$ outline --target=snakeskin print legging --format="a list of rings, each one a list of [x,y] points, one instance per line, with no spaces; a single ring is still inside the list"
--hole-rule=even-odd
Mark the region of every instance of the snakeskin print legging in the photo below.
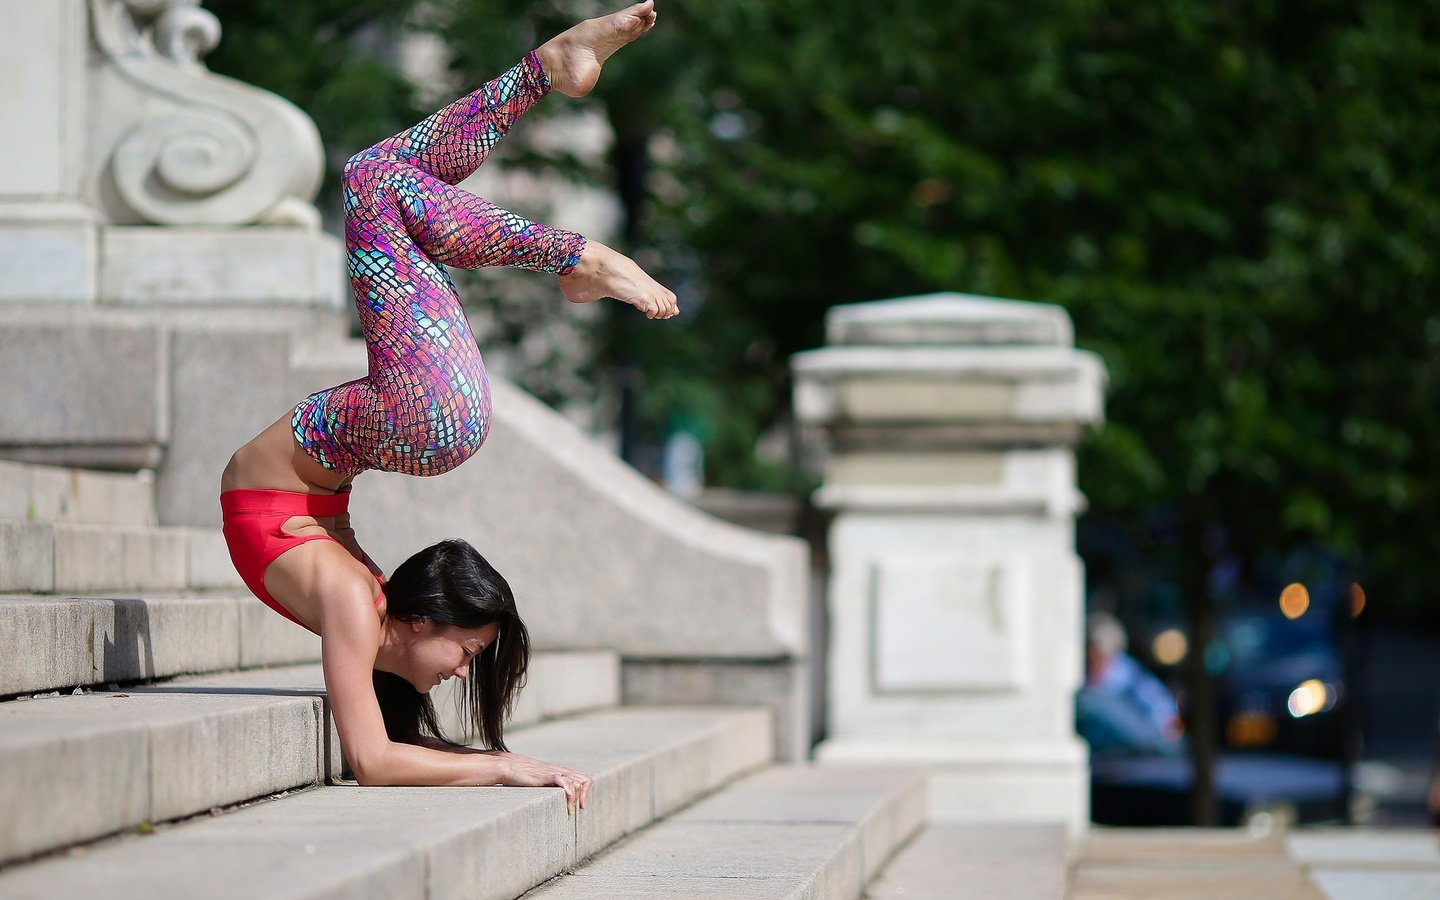
[[[351,157],[344,169],[343,186],[348,270],[368,349],[368,376],[311,395],[297,406],[292,417],[293,435],[310,456],[331,470],[349,477],[371,468],[420,476],[446,473],[473,455],[487,436],[491,414],[490,392],[483,362],[452,281],[441,264],[466,268],[507,265],[560,275],[573,271],[586,244],[583,236],[532,222],[453,186],[472,173],[520,115],[549,92],[549,80],[533,51],[511,70],[403,132]]]

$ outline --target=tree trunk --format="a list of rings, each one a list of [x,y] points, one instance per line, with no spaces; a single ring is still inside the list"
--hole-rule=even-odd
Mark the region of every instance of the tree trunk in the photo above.
[[[615,188],[623,210],[621,229],[623,253],[633,254],[635,246],[642,240],[646,192],[645,184],[649,167],[648,151],[649,131],[643,119],[627,109],[612,104],[607,107],[608,117],[615,136],[612,158],[616,180]],[[638,392],[641,372],[633,357],[627,340],[622,340],[619,366],[620,412],[620,455],[628,464],[637,465],[639,460]],[[628,327],[626,319],[620,317],[630,312],[617,304],[611,304],[612,326],[622,331]]]
[[[1181,568],[1181,590],[1187,612],[1191,649],[1186,662],[1186,731],[1193,771],[1191,798],[1192,823],[1199,827],[1216,827],[1219,823],[1219,806],[1214,777],[1219,745],[1215,680],[1206,666],[1207,648],[1214,642],[1217,630],[1216,615],[1208,587],[1211,563],[1207,532],[1213,519],[1204,503],[1187,508],[1182,529]]]

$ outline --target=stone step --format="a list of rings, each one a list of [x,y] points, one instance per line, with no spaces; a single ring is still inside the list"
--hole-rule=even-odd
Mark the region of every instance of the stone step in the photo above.
[[[1060,900],[1065,896],[1067,865],[1066,833],[1064,824],[1021,823],[973,825],[930,825],[905,846],[866,889],[867,900]]]
[[[317,661],[321,655],[319,638],[274,613],[252,596],[227,593],[129,597],[45,597],[29,595],[0,595],[0,645],[5,651],[5,665],[0,667],[0,697],[170,677],[190,673],[209,673]],[[546,659],[545,667],[531,670],[528,689],[521,694],[514,716],[523,719],[532,704],[550,715],[618,704],[619,657],[611,651],[551,651],[536,651]],[[235,673],[238,679],[258,677],[250,673]],[[448,697],[437,694],[437,707]]]
[[[178,593],[133,596],[47,597],[28,595],[0,595],[0,647],[5,648],[5,664],[0,667],[0,696],[64,690],[76,687],[319,660],[319,638],[279,616],[251,596],[234,593],[186,594]]]
[[[1161,828],[1119,828],[1095,827],[1076,842],[1069,880],[1069,897],[1075,900],[1196,900],[1212,898],[1235,900],[1318,900],[1331,895],[1316,888],[1302,864],[1287,856],[1285,839],[1277,835],[1256,836],[1245,829]],[[1383,884],[1375,884],[1376,890],[1362,895],[1367,900],[1398,900],[1406,894],[1387,893]]]
[[[512,749],[589,771],[596,781],[587,810],[569,818],[560,789],[327,786],[213,816],[158,827],[152,835],[129,835],[0,871],[0,895],[9,898],[103,896],[114,898],[191,897],[428,897],[511,898],[578,864],[582,859],[659,817],[767,762],[773,743],[771,716],[764,710],[709,708],[619,709],[533,727],[514,734]]]
[[[128,526],[152,526],[157,524],[154,496],[154,479],[150,473],[122,474],[4,461],[0,459],[0,519]]]
[[[338,778],[343,768],[339,740],[324,704],[323,674],[318,664],[188,678],[124,691],[53,697],[0,704],[0,796],[8,798],[0,818],[0,863],[91,839],[141,824],[178,818],[273,793]],[[615,705],[618,699],[618,662],[612,653],[588,652],[537,652],[532,659],[532,676],[510,721],[513,728]],[[449,697],[434,698],[448,736],[461,737]]]
[[[215,807],[322,781],[320,698],[312,696],[127,691],[0,703],[0,796],[7,798],[0,813],[0,862],[14,860],[151,822],[191,815]]]
[[[534,651],[527,677],[508,722],[509,728],[519,728],[545,721],[616,707],[620,702],[620,668],[618,655],[610,651],[577,650]],[[158,692],[184,692],[197,689],[248,692],[258,690],[323,697],[325,692],[322,667],[318,664],[267,668],[183,678],[148,689]],[[454,705],[459,686],[451,680],[432,690],[431,696],[443,732],[452,740],[469,740],[474,737],[466,732]],[[329,741],[321,746],[321,754],[329,753],[327,773],[339,774],[343,767],[338,735],[326,710]]]
[[[75,592],[119,590],[178,590],[244,586],[230,561],[222,533],[217,529],[34,522],[10,519],[0,521],[0,581],[0,591]]]
[[[915,771],[839,767],[779,766],[757,773],[650,828],[563,877],[526,894],[527,899],[667,897],[857,898],[895,850],[921,828],[926,816],[925,776]]]

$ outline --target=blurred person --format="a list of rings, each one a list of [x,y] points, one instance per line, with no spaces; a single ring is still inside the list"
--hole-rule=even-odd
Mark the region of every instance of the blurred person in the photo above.
[[[614,14],[582,22],[531,52],[510,70],[418,124],[351,157],[344,168],[343,189],[348,270],[370,358],[367,376],[311,395],[236,452],[223,473],[221,499],[225,537],[237,569],[256,596],[278,613],[319,635],[326,688],[346,760],[362,785],[559,785],[571,811],[585,804],[592,780],[582,772],[505,752],[503,726],[528,666],[529,640],[509,585],[474,548],[460,540],[433,545],[400,564],[389,581],[358,543],[347,512],[351,481],[369,468],[426,477],[449,471],[477,452],[490,426],[491,400],[483,363],[446,265],[473,268],[507,264],[557,276],[560,293],[576,304],[613,296],[656,320],[677,314],[676,297],[625,256],[582,235],[534,223],[458,188],[521,115],[553,89],[577,98],[592,90],[608,57],[655,26],[654,0],[646,0]],[[450,677],[460,678],[469,724],[489,750],[473,750],[442,739],[428,691]]]
[[[1086,682],[1077,695],[1077,728],[1095,756],[1175,754],[1183,749],[1181,724],[1173,695],[1152,673],[1126,652],[1127,638],[1123,625],[1111,613],[1095,612],[1086,619]]]

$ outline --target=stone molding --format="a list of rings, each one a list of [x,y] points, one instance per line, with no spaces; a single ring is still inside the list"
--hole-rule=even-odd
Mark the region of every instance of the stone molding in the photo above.
[[[220,23],[195,0],[89,0],[96,61],[91,84],[98,120],[92,134],[90,167],[94,176],[94,203],[118,224],[210,225],[287,225],[319,228],[320,216],[312,203],[323,175],[323,153],[317,129],[307,116],[279,96],[205,70],[200,58],[219,42]]]
[[[1005,300],[966,294],[946,292],[934,294],[834,307],[826,315],[827,342],[831,345],[1039,345],[1068,346],[1073,343],[1073,328],[1069,317],[1060,306]]]

